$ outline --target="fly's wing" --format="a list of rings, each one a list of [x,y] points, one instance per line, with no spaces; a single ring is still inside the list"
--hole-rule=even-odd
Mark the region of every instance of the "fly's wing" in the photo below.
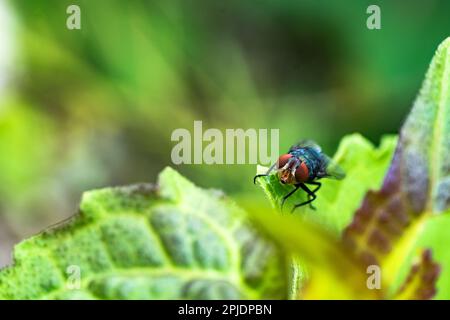
[[[321,153],[321,148],[318,144],[311,140],[303,140],[298,143],[294,145],[290,148],[289,152],[296,150],[296,149],[305,148],[307,147],[313,149],[319,153]]]
[[[326,155],[322,153],[321,155],[323,159],[322,160],[322,166],[320,171],[318,175],[321,177],[333,178],[339,180],[345,178],[345,172],[339,165]]]

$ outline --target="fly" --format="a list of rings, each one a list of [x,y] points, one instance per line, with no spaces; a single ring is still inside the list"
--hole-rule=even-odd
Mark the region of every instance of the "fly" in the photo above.
[[[265,174],[259,174],[254,177],[254,183],[256,183],[256,179],[262,176],[267,176],[275,169],[277,173],[280,183],[294,186],[295,188],[283,197],[281,207],[283,207],[285,201],[299,189],[301,189],[306,192],[308,196],[308,200],[293,206],[292,212],[297,208],[309,204],[312,210],[316,208],[311,204],[317,197],[316,193],[320,188],[322,183],[317,180],[324,178],[344,179],[345,175],[344,171],[337,165],[333,163],[329,156],[323,153],[320,147],[314,142],[309,140],[305,140],[291,147],[287,153],[280,156],[277,162],[273,164]],[[311,191],[310,187],[311,185],[315,187]]]

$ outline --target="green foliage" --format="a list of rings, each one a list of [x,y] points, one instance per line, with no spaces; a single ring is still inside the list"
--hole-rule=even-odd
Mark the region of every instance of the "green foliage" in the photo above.
[[[122,299],[277,299],[286,297],[286,280],[283,254],[253,230],[244,219],[242,211],[217,191],[199,189],[168,167],[161,173],[158,187],[143,185],[97,190],[85,193],[80,208],[80,213],[63,226],[48,230],[19,244],[15,250],[15,265],[0,271],[0,298],[15,299],[64,299],[77,298]],[[67,271],[70,266],[79,266],[81,273],[81,286],[79,290],[70,290],[67,286],[73,280]]]
[[[402,129],[394,153],[395,137],[384,137],[379,148],[375,148],[358,134],[343,139],[334,160],[346,170],[348,176],[342,181],[325,180],[316,202],[317,212],[303,207],[291,216],[276,214],[262,207],[249,206],[252,218],[272,236],[272,240],[248,222],[244,212],[217,191],[200,189],[169,168],[161,173],[158,186],[142,185],[98,190],[85,193],[80,208],[80,213],[65,224],[24,241],[15,248],[15,265],[0,271],[0,298],[18,299],[73,298],[126,299],[201,299],[286,298],[289,286],[292,298],[370,299],[374,298],[429,299],[437,294],[436,298],[450,298],[450,257],[447,249],[450,205],[450,169],[448,165],[450,129],[450,38],[439,47],[431,64],[421,91]],[[275,208],[279,208],[281,198],[290,190],[278,182],[276,174],[257,180]],[[382,290],[370,290],[367,285],[366,265],[377,265],[381,267]],[[67,271],[72,266],[80,267],[81,274],[81,288],[76,290],[66,287],[74,279]],[[294,203],[305,201],[300,191],[285,204],[288,212]],[[294,261],[289,284],[285,259],[294,255]]]

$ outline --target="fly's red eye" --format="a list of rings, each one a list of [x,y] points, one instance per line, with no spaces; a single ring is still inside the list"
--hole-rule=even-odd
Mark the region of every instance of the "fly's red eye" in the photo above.
[[[295,172],[295,177],[298,183],[299,182],[304,182],[308,180],[309,176],[309,172],[308,168],[304,162],[301,162],[301,163],[297,168]]]
[[[281,168],[285,166],[288,161],[292,156],[291,154],[283,154],[285,155],[281,155],[278,160],[278,168]]]

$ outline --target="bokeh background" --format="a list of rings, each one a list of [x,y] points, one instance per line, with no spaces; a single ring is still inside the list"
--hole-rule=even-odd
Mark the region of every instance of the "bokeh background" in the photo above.
[[[377,144],[381,135],[397,132],[419,88],[428,64],[438,44],[450,34],[450,1],[380,1],[266,0],[251,1],[237,0],[122,1],[118,0],[0,0],[0,266],[9,263],[12,245],[24,238],[75,213],[82,191],[106,186],[156,180],[158,172],[170,163],[171,133],[176,128],[193,128],[193,120],[202,120],[204,128],[279,128],[281,150],[303,138],[315,139],[332,156],[342,135],[358,131]],[[220,188],[238,200],[249,197],[265,202],[262,193],[251,184],[255,165],[182,165],[175,168],[201,186]],[[381,6],[382,30],[368,30],[366,9],[371,3]],[[72,3],[81,7],[82,30],[68,30],[66,9]]]

